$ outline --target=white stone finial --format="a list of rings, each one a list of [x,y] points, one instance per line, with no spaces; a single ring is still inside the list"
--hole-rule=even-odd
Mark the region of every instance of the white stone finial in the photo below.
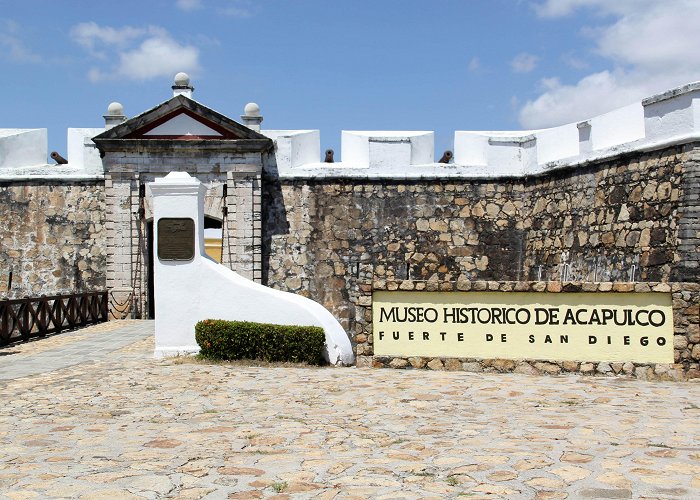
[[[113,116],[119,116],[123,115],[123,113],[124,109],[122,104],[118,102],[113,102],[111,103],[110,103],[107,110],[107,114]]]
[[[118,102],[113,102],[109,104],[107,110],[107,114],[103,116],[105,120],[105,128],[109,129],[125,121],[127,117],[122,113],[124,113],[124,109],[122,104]]]
[[[244,109],[244,114],[247,116],[260,116],[260,108],[258,104],[253,102],[247,103]]]
[[[174,80],[174,84],[178,86],[188,86],[190,83],[190,78],[188,74],[184,72],[180,72],[175,75]]]
[[[254,131],[259,132],[260,130],[260,125],[263,120],[260,112],[260,108],[258,104],[254,102],[251,102],[246,105],[244,109],[244,113],[241,117],[243,124]]]
[[[194,88],[190,83],[190,78],[188,74],[183,72],[180,72],[175,75],[174,80],[174,84],[172,87],[174,96],[181,95],[191,98]]]

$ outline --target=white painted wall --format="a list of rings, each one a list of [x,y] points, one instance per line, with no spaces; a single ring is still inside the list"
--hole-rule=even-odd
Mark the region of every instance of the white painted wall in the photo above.
[[[103,174],[104,170],[99,152],[91,138],[105,131],[105,128],[69,128],[67,135],[67,159],[70,165],[91,174]]]
[[[47,165],[48,157],[48,142],[47,129],[0,129],[0,169],[7,169],[11,168],[40,166]]]
[[[307,164],[318,163],[320,154],[320,132],[317,130],[301,130],[297,131],[279,130],[263,130],[261,133],[275,142],[275,154],[278,170],[285,171]]]
[[[511,175],[515,172],[518,175],[531,171],[537,165],[537,142],[534,135],[526,135],[513,137],[505,136],[498,136],[489,138],[488,145],[488,169],[494,176],[507,175]]]
[[[276,290],[254,283],[212,260],[204,253],[203,206],[206,188],[201,182],[184,172],[174,172],[148,185],[153,196],[155,244],[154,275],[155,284],[156,336],[155,356],[159,357],[198,352],[199,348],[195,342],[194,326],[199,320],[210,319],[241,320],[278,324],[307,325],[319,326],[325,329],[328,360],[333,364],[352,364],[354,360],[351,344],[345,331],[335,318],[321,305],[301,296]],[[192,218],[195,222],[195,257],[190,261],[163,261],[158,258],[157,231],[159,220],[164,217]]]
[[[692,140],[700,140],[700,82],[695,82],[581,122],[582,128],[573,123],[547,129],[528,131],[456,131],[454,138],[454,161],[451,165],[436,164],[433,155],[433,132],[371,131],[342,131],[342,163],[322,164],[314,151],[307,155],[299,155],[311,159],[306,163],[294,163],[294,171],[279,170],[281,177],[323,178],[394,178],[398,179],[520,177],[605,159],[624,153],[653,149]]]
[[[581,122],[581,129],[574,123],[552,128],[532,131],[456,131],[454,138],[454,162],[448,165],[435,163],[433,131],[342,131],[341,150],[336,152],[336,164],[322,163],[319,130],[266,130],[261,132],[275,141],[275,157],[280,178],[382,178],[395,179],[515,177],[538,174],[560,168],[565,168],[626,154],[700,140],[700,82],[694,82],[648,98],[642,101]],[[68,166],[45,169],[47,154],[46,130],[0,129],[0,179],[22,178],[91,177],[102,175],[90,143],[85,139],[88,129],[70,129],[68,141]],[[168,123],[161,132],[181,133],[188,124],[179,119]]]
[[[454,137],[454,163],[458,165],[473,166],[488,166],[488,160],[489,132],[469,131],[456,131]]]
[[[676,136],[697,133],[700,129],[700,82],[695,82],[648,98],[642,101],[644,108],[644,125],[646,139],[655,140],[670,136]]]
[[[539,130],[535,132],[537,153],[536,164],[545,164],[557,160],[574,157],[579,154],[579,131],[575,123],[570,123],[562,126]]]
[[[352,167],[385,169],[400,166],[431,164],[435,162],[434,155],[434,133],[426,131],[342,131],[341,139],[342,157],[342,163]]]
[[[639,140],[645,138],[644,119],[644,110],[640,101],[627,106],[617,109],[605,114],[594,117],[589,120],[591,127],[591,146],[592,150],[602,150],[630,142]]]

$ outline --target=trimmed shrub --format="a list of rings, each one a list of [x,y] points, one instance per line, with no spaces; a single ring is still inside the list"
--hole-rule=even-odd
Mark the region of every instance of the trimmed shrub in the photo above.
[[[200,348],[200,355],[209,358],[227,360],[247,359],[274,362],[296,362],[320,365],[324,363],[325,343],[325,336],[323,328],[312,326],[291,326],[238,321],[214,320],[209,319],[198,322],[195,327],[195,339]]]

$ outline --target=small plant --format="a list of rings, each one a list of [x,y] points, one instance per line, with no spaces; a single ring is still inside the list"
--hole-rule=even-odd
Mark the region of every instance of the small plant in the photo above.
[[[274,489],[276,493],[280,493],[286,489],[288,485],[286,482],[276,482],[272,484],[272,488]]]
[[[274,362],[287,361],[319,365],[324,363],[325,343],[325,335],[322,328],[313,326],[276,325],[250,322],[215,320],[210,319],[198,322],[195,327],[195,338],[200,348],[200,354],[203,358],[218,360],[235,360],[244,359]]]
[[[299,423],[305,424],[307,422],[303,418],[290,416],[282,415],[278,415],[277,418],[282,420],[286,420],[293,421]]]
[[[446,480],[447,484],[454,487],[454,486],[458,486],[460,483],[456,476],[448,476]]]

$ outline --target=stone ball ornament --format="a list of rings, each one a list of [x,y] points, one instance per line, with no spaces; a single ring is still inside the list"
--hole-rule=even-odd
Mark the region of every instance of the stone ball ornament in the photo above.
[[[107,111],[108,115],[113,116],[119,116],[123,115],[124,109],[122,104],[118,102],[113,102],[108,105]]]
[[[249,102],[244,108],[244,114],[247,116],[260,116],[260,108],[258,104],[254,102]]]
[[[188,86],[190,83],[190,78],[188,74],[184,72],[180,72],[176,74],[174,78],[174,82],[176,86]]]

